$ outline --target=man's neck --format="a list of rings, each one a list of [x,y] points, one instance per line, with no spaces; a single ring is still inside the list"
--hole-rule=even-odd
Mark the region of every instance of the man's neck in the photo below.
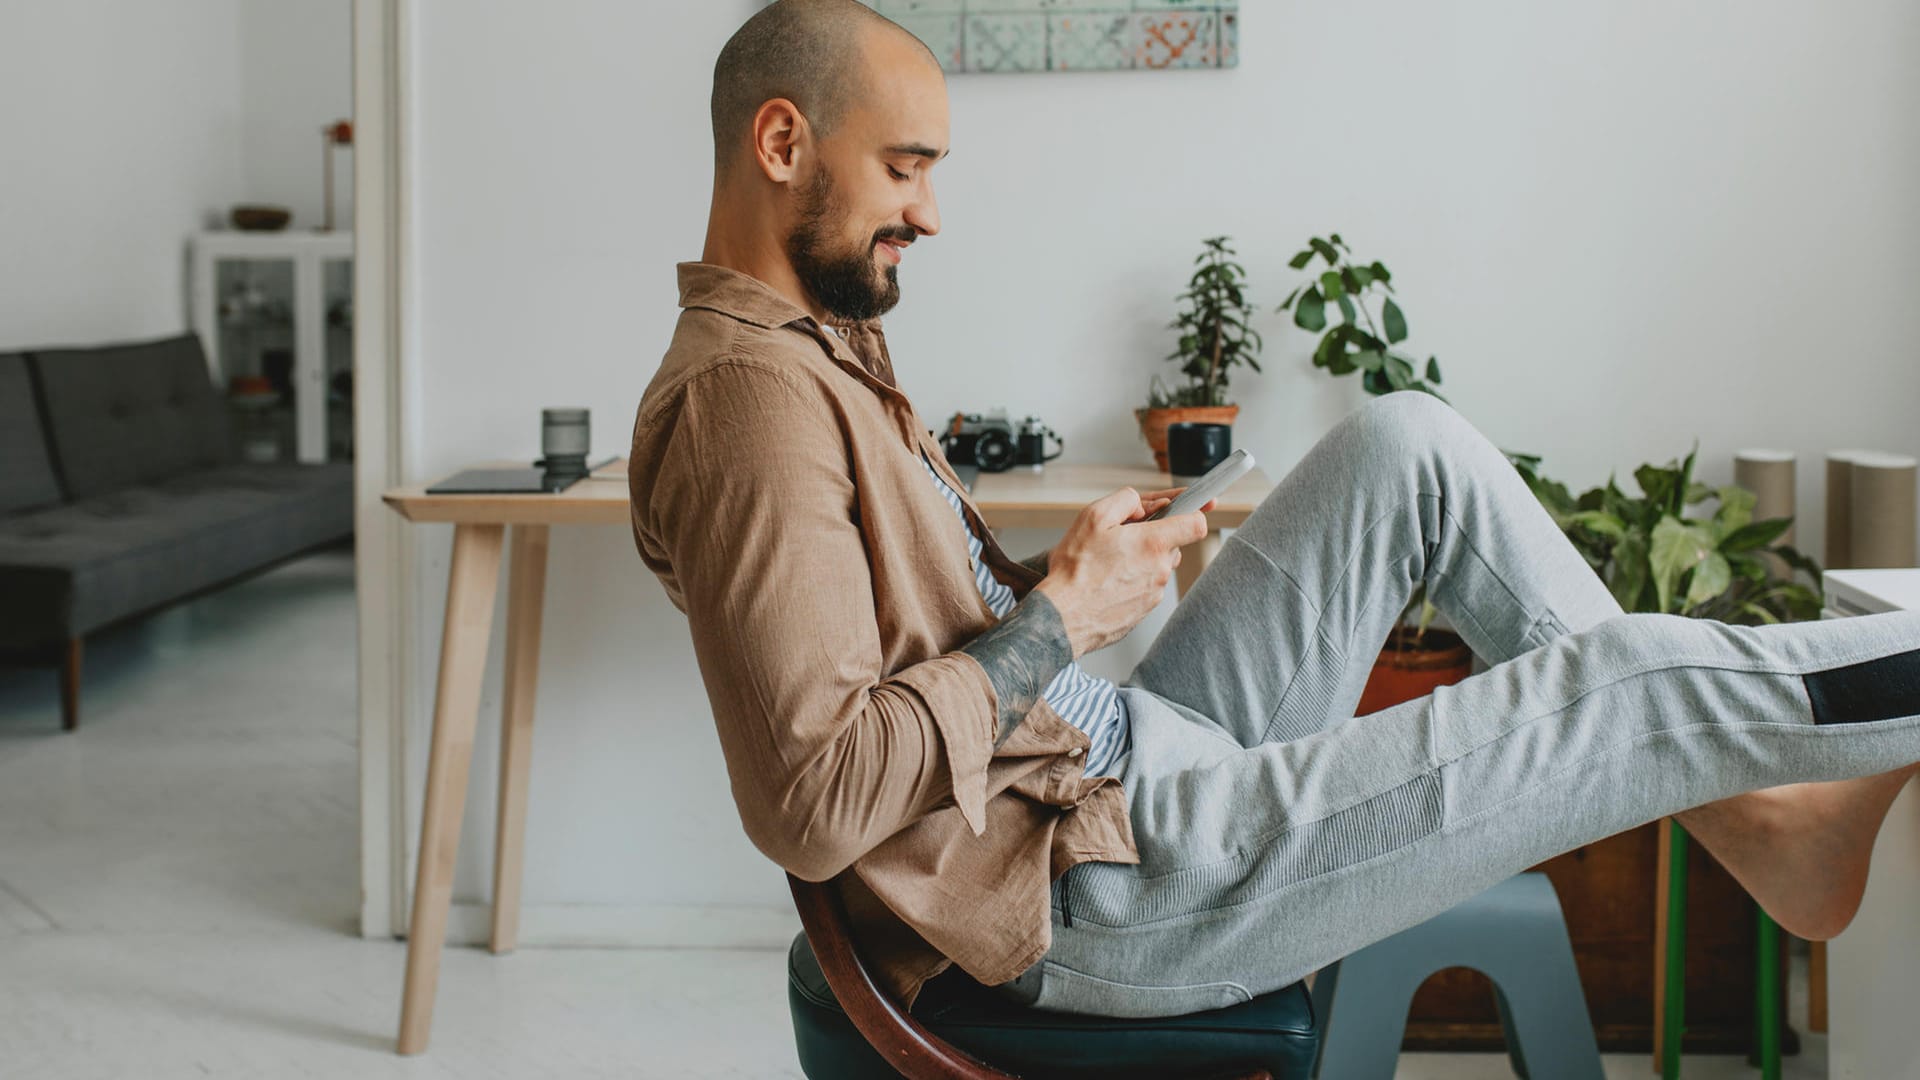
[[[802,285],[771,228],[759,228],[756,221],[745,220],[749,215],[734,216],[717,198],[712,207],[701,261],[728,268],[755,278],[768,286],[822,323],[827,321],[828,313]]]

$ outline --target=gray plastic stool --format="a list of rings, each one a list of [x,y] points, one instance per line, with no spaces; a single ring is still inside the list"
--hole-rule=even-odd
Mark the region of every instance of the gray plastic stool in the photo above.
[[[1445,968],[1464,965],[1490,977],[1514,1073],[1523,1079],[1602,1078],[1604,1073],[1558,896],[1544,873],[1526,872],[1509,879],[1434,918],[1361,949],[1317,973],[1312,989],[1313,1006],[1322,1023],[1321,1054],[1314,1074],[1333,1080],[1392,1080],[1413,995],[1430,974]]]

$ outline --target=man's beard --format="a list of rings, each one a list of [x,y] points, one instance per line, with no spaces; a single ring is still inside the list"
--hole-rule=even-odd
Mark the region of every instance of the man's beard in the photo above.
[[[894,308],[900,298],[895,264],[876,274],[875,251],[883,236],[911,241],[916,235],[910,227],[887,228],[876,234],[865,250],[834,252],[826,235],[828,227],[837,224],[843,209],[833,197],[833,181],[825,165],[820,165],[810,183],[799,193],[800,219],[786,241],[786,252],[800,281],[822,307],[836,320],[859,321],[875,318]]]

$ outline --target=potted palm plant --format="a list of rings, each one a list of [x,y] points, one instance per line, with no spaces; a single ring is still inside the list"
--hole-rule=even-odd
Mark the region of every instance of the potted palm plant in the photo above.
[[[1183,306],[1169,327],[1180,331],[1175,349],[1164,359],[1178,362],[1187,384],[1168,389],[1156,373],[1150,382],[1148,406],[1134,410],[1142,432],[1160,471],[1168,471],[1166,427],[1174,422],[1232,423],[1240,407],[1227,401],[1231,367],[1242,362],[1259,372],[1256,356],[1262,344],[1260,336],[1248,323],[1254,310],[1246,298],[1245,270],[1234,261],[1228,236],[1206,238],[1187,289],[1175,299]]]

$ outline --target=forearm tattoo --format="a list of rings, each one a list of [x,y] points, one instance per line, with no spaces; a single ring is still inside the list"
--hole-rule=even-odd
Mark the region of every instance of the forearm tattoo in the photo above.
[[[1052,679],[1073,661],[1071,644],[1057,608],[1040,589],[1031,589],[999,623],[959,648],[980,663],[996,691],[998,702],[998,729],[994,742],[996,749],[1010,736],[1037,702]]]
[[[1049,571],[1050,548],[1020,561],[1023,565],[1045,576]]]

